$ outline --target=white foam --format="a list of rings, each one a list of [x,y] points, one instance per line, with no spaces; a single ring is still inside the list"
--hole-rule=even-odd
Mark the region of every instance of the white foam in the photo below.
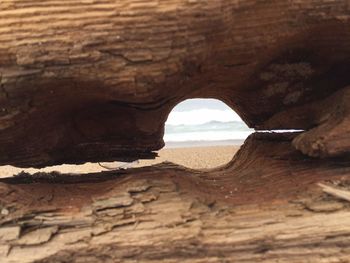
[[[167,134],[164,135],[164,141],[167,142],[175,142],[196,141],[213,141],[234,140],[243,140],[247,138],[252,132],[250,131],[207,131],[203,132],[191,132]]]
[[[206,123],[212,121],[229,122],[236,121],[241,121],[241,118],[234,111],[230,110],[207,109],[202,108],[197,110],[183,111],[182,112],[174,111],[169,114],[166,124],[173,125],[198,125]]]

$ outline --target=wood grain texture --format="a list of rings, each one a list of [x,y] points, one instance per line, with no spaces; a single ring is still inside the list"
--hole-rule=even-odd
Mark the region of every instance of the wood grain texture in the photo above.
[[[307,160],[287,143],[293,138],[253,135],[241,150],[230,169],[207,172],[192,171],[170,164],[164,164],[154,167],[99,174],[83,175],[37,174],[33,176],[26,175],[0,180],[0,190],[1,215],[0,220],[0,240],[1,262],[165,262],[348,262],[350,258],[350,239],[349,202],[324,193],[318,182],[350,191],[349,167],[340,163],[324,164],[319,161]],[[271,150],[268,154],[262,151],[268,145]],[[250,159],[244,158],[248,154],[252,155]],[[274,155],[282,151],[283,155]]]
[[[171,109],[178,103],[188,98],[200,97],[221,99],[230,106],[252,127],[259,129],[313,128],[313,117],[318,111],[300,111],[295,115],[293,109],[324,99],[349,84],[350,39],[348,18],[350,14],[348,0],[261,1],[251,0],[192,1],[178,0],[156,1],[105,0],[101,1],[2,0],[0,6],[0,164],[11,164],[24,167],[95,161],[132,160],[140,158],[154,158],[154,151],[162,148],[164,123]]]
[[[350,91],[349,86],[329,97],[325,100],[318,103],[317,107],[320,108],[318,116],[315,116],[314,120],[317,124],[317,126],[302,134],[293,140],[293,145],[298,149],[309,156],[326,158],[327,157],[339,157],[348,156],[350,144],[349,135],[350,122],[349,115],[350,111],[349,106]]]
[[[345,198],[350,189],[348,98],[350,55],[349,0],[309,0],[291,1],[229,0],[207,1],[183,0],[150,1],[138,0],[79,0],[75,1],[1,0],[0,5],[0,165],[10,164],[22,167],[40,167],[57,164],[154,158],[157,150],[163,147],[164,123],[173,106],[186,99],[198,97],[220,99],[236,110],[248,125],[258,130],[291,129],[305,129],[304,133],[290,134],[258,133],[251,136],[229,164],[216,170],[196,171],[169,164],[143,168],[87,175],[23,174],[13,178],[0,179],[0,262],[272,262],[350,262],[350,204]]]

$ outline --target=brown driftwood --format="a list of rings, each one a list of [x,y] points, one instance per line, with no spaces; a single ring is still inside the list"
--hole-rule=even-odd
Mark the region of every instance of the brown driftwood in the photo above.
[[[48,175],[24,175],[1,180],[0,187],[1,212],[0,243],[2,262],[199,262],[350,262],[350,203],[341,196],[350,190],[349,167],[342,163],[327,164],[318,160],[305,159],[290,146],[291,136],[280,136],[254,135],[249,139],[229,168],[220,171],[198,172],[188,170],[169,164],[164,164],[154,167],[83,176],[54,174]],[[271,150],[265,153],[266,146]]]
[[[350,107],[349,103],[350,97],[350,87],[347,87],[328,98],[324,101],[318,103],[319,112],[319,116],[315,116],[314,121],[319,125],[309,131],[303,133],[294,139],[293,143],[296,148],[308,155],[316,157],[335,157],[349,154],[350,142],[349,138],[350,118]]]
[[[78,0],[74,1],[38,0],[1,0],[0,5],[0,165],[10,164],[22,167],[36,167],[64,163],[75,163],[153,158],[163,145],[164,122],[173,107],[184,99],[198,97],[220,99],[237,111],[250,127],[263,130],[286,129],[305,129],[301,134],[256,134],[250,137],[240,151],[227,166],[211,171],[192,171],[170,164],[153,167],[86,175],[26,174],[0,180],[0,262],[299,262],[350,262],[350,206],[347,198],[350,184],[349,142],[350,130],[348,105],[350,53],[350,5],[348,0],[281,0],[277,1],[239,0],[200,1],[190,0],[145,1],[123,0]]]
[[[108,0],[98,1],[73,1],[5,0],[0,2],[0,164],[11,164],[24,167],[43,166],[64,163],[78,163],[88,161],[132,160],[142,158],[154,158],[154,152],[163,146],[163,125],[172,107],[186,98],[207,97],[221,99],[238,112],[251,127],[261,129],[314,128],[313,116],[318,115],[318,109],[307,111],[294,109],[304,105],[323,100],[350,83],[348,69],[350,64],[349,5],[348,0],[259,1],[255,0],[187,1],[183,0],[153,1]]]

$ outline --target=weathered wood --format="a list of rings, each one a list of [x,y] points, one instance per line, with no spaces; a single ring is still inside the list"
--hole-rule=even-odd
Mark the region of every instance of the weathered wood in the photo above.
[[[174,105],[187,98],[206,97],[221,99],[238,112],[251,127],[262,129],[310,128],[315,111],[300,111],[296,116],[291,109],[324,99],[350,83],[348,71],[350,63],[349,4],[347,0],[260,1],[252,0],[189,1],[185,0],[152,1],[108,0],[98,1],[2,0],[0,6],[0,163],[25,167],[42,166],[64,163],[78,163],[89,161],[133,160],[140,158],[155,158],[153,151],[163,147],[163,126],[168,114]],[[268,120],[279,114],[280,118],[272,122]]]
[[[325,193],[318,182],[348,192],[350,188],[349,166],[338,162],[332,164],[306,158],[291,147],[292,136],[253,135],[241,150],[229,168],[205,172],[192,171],[170,164],[163,164],[156,167],[142,168],[116,172],[106,172],[102,178],[97,175],[25,175],[0,181],[0,202],[1,206],[0,233],[1,262],[184,262],[348,262],[350,258],[350,206],[349,202]],[[267,146],[271,151],[265,152]]]
[[[0,262],[329,262],[350,262],[350,206],[346,198],[350,183],[349,145],[348,100],[350,77],[348,71],[350,64],[349,1],[310,0],[290,1],[231,0],[203,1],[171,0],[163,1],[125,0],[77,1],[1,0],[0,5],[0,164],[11,164],[23,167],[40,167],[53,164],[124,160],[155,157],[154,151],[162,147],[164,123],[171,109],[184,99],[198,97],[221,99],[237,111],[249,126],[259,129],[306,129],[302,134],[254,134],[227,166],[211,171],[191,171],[168,163],[154,167],[82,176],[51,174],[22,175],[0,180]]]
[[[319,112],[319,116],[315,116],[314,121],[317,125],[317,126],[302,134],[293,140],[293,145],[307,155],[315,157],[338,157],[349,156],[350,142],[350,107],[349,103],[350,95],[350,87],[347,87],[340,91],[339,91],[332,96],[323,101],[319,102],[317,106],[320,108]]]

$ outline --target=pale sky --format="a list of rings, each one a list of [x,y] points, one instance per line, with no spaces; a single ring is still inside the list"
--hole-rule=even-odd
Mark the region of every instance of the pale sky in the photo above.
[[[183,125],[193,124],[191,125],[201,124],[212,121],[228,122],[237,121],[242,121],[240,117],[229,107],[221,101],[212,99],[191,99],[183,102],[179,104],[173,109],[168,118],[166,124],[175,125],[185,124]]]
[[[227,110],[231,110],[232,112],[232,109],[226,105],[226,104],[219,100],[213,99],[188,99],[178,104],[173,110],[174,111],[185,111],[202,109],[203,108],[208,109]]]

